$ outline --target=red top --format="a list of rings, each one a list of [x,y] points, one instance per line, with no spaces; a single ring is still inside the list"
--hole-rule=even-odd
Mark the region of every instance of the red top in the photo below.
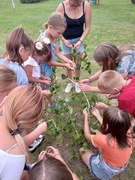
[[[135,118],[135,76],[130,76],[129,79],[132,79],[130,83],[128,85],[124,86],[118,98],[118,107],[124,110],[129,113]]]

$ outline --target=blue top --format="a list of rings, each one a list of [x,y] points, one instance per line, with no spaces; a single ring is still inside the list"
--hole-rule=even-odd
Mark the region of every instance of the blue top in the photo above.
[[[25,71],[17,62],[7,61],[6,61],[2,58],[0,58],[0,64],[5,64],[6,65],[16,73],[17,77],[17,86],[24,85],[28,84],[28,79]]]
[[[66,13],[64,3],[62,3],[64,11],[64,16],[66,20],[67,24],[67,27],[63,34],[64,38],[67,39],[74,39],[80,37],[81,37],[82,33],[83,35],[83,30],[85,21],[84,6],[84,2],[85,2],[84,0],[82,5],[83,7],[83,14],[80,18],[76,19],[71,19]]]
[[[128,50],[127,52],[131,53],[131,55],[124,56],[119,62],[117,67],[116,70],[119,74],[124,74],[122,73],[128,72],[130,74],[135,74],[135,50]]]
[[[54,77],[53,76],[53,71],[52,73],[53,67],[45,63],[45,61],[42,61],[40,65],[40,70],[41,74],[50,78]],[[56,55],[56,51],[58,44],[57,40],[56,43],[52,43],[51,41],[51,48],[52,58],[55,63],[57,59]],[[42,33],[45,31],[40,31],[40,36],[39,34],[38,41],[43,35],[44,38],[48,38],[49,39],[45,34]]]

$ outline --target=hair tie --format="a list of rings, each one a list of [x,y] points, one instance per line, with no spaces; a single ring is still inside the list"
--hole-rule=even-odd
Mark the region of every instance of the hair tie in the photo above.
[[[18,134],[20,134],[19,129],[14,129],[16,130],[11,130],[10,133],[13,137],[14,136]]]

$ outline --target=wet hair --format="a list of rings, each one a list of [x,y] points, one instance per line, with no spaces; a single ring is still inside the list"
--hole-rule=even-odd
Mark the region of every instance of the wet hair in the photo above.
[[[116,70],[116,66],[117,67],[119,62],[124,56],[132,54],[126,51],[130,50],[133,50],[134,49],[135,51],[135,46],[129,44],[120,46],[118,47],[110,43],[104,42],[103,42],[99,44],[95,51],[93,55],[93,57],[97,63],[103,62],[102,71],[111,70]],[[110,62],[108,61],[111,60]]]
[[[98,83],[98,88],[102,91],[108,93],[114,89],[112,88],[120,88],[120,91],[123,86],[123,77],[115,71],[113,70],[109,70],[107,71],[106,71],[100,74],[102,75],[99,76]]]
[[[29,180],[40,180],[38,179],[43,180],[73,180],[73,178],[71,174],[67,168],[65,164],[64,164],[59,160],[53,157],[49,157],[40,161],[36,164],[35,165],[32,169],[30,173],[30,175]]]
[[[13,71],[5,65],[4,64],[0,64],[0,93],[12,91],[10,90],[14,89],[17,85],[17,77],[14,71]]]
[[[33,42],[31,38],[25,33],[23,28],[22,27],[18,27],[14,29],[9,35],[6,42],[6,51],[2,56],[3,58],[8,57],[8,60],[15,62],[17,62],[21,65],[23,62],[21,57],[19,53],[19,49],[22,45],[25,49],[30,49],[30,51],[33,47]]]
[[[66,29],[67,25],[65,17],[60,13],[53,13],[48,20],[48,22],[44,24],[45,28],[49,25],[51,25],[54,29],[58,29],[62,28]]]
[[[41,119],[43,110],[44,108],[44,99],[41,91],[38,87],[30,85],[23,85],[13,89],[9,94],[5,100],[3,107],[3,118],[7,127],[8,127],[9,131],[13,131],[17,129],[19,129],[20,132],[25,129],[29,129],[35,126],[40,119]],[[27,149],[23,140],[23,139],[20,134],[16,134],[15,137],[17,143],[22,152],[26,155],[27,159],[30,160],[30,157]]]
[[[106,108],[103,113],[103,122],[101,128],[102,133],[107,135],[107,143],[109,144],[112,138],[115,139],[116,139],[117,142],[119,147],[122,148],[126,148],[131,146],[130,142],[128,140],[129,137],[131,137],[131,134],[129,135],[128,131],[131,126],[130,118],[128,114],[123,110],[113,106],[109,106],[111,107]]]
[[[45,59],[42,59],[46,62],[47,62],[51,61],[52,57],[51,48],[51,44],[47,44],[42,41],[43,42],[39,41],[36,41],[34,44],[34,53],[35,51],[37,55],[41,56],[45,56]],[[41,43],[42,48],[41,49],[37,49],[36,46],[37,43]]]

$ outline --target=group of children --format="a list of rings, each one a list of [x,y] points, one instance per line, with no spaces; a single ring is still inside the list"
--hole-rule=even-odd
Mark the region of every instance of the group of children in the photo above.
[[[41,33],[37,40],[34,43],[29,36],[24,31],[22,27],[19,27],[12,31],[7,39],[6,46],[6,51],[2,56],[0,60],[0,106],[1,110],[0,123],[0,137],[1,141],[0,146],[0,178],[7,179],[20,179],[22,175],[26,161],[30,162],[30,156],[28,148],[34,141],[41,140],[40,136],[46,132],[47,126],[45,122],[38,124],[42,117],[44,107],[44,96],[48,101],[50,108],[56,108],[56,101],[51,97],[50,86],[52,85],[53,73],[53,66],[57,66],[64,67],[69,70],[74,70],[76,64],[61,53],[58,44],[58,40],[62,35],[66,28],[66,21],[63,15],[58,13],[53,13],[49,19],[47,24],[47,29]],[[108,180],[114,176],[122,172],[127,166],[134,147],[134,138],[133,128],[135,115],[134,94],[134,76],[128,76],[130,75],[134,75],[134,70],[135,50],[134,46],[119,47],[118,48],[108,43],[101,43],[94,53],[94,58],[103,69],[88,79],[85,79],[81,82],[80,87],[82,91],[90,91],[108,94],[110,99],[115,97],[118,98],[118,107],[108,107],[102,103],[97,103],[97,108],[105,108],[102,119],[99,112],[96,108],[91,109],[93,114],[94,114],[101,124],[101,132],[95,130],[96,135],[91,134],[89,129],[88,114],[85,108],[83,111],[84,117],[84,134],[87,140],[91,142],[96,148],[100,149],[97,155],[87,149],[80,148],[79,151],[83,161],[91,171],[92,174],[99,179]],[[29,179],[33,179],[33,175],[38,179],[42,179],[44,174],[51,179],[59,179],[66,176],[67,180],[72,179],[76,180],[78,179],[76,175],[72,173],[61,156],[58,150],[51,146],[49,146],[47,151],[43,151],[39,157],[39,162],[35,164],[30,173]],[[88,86],[90,85],[86,84],[98,79],[98,87]],[[60,63],[56,62],[57,57],[64,61],[64,63]],[[128,114],[128,113],[132,115],[132,119]],[[41,86],[34,86],[38,84]]]

